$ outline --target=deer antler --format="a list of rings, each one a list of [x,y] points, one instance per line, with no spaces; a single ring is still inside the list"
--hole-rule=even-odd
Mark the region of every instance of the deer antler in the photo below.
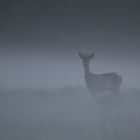
[[[78,53],[80,58],[84,58],[83,54],[80,52]]]
[[[90,53],[92,54],[86,52],[82,53],[80,52],[78,53],[80,58],[85,59],[83,58],[92,59],[94,56],[94,52]]]
[[[88,55],[89,59],[92,59],[95,55],[95,53],[93,51],[90,55],[89,53],[89,57]]]

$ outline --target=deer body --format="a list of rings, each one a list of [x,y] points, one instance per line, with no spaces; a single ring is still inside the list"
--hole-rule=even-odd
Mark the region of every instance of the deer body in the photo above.
[[[94,74],[90,72],[90,69],[89,64],[90,60],[94,57],[94,53],[89,54],[83,53],[85,54],[79,53],[79,55],[83,62],[85,74],[85,80],[87,88],[93,93],[108,91],[115,93],[118,93],[120,89],[120,86],[122,81],[122,77],[118,74],[114,72],[108,73],[98,74]]]

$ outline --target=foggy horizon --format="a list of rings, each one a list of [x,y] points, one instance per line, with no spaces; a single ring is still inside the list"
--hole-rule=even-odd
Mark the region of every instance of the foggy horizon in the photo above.
[[[25,53],[19,53],[6,56],[7,55],[1,56],[0,55],[1,71],[0,69],[1,74],[1,78],[0,82],[1,86],[8,87],[20,88],[27,87],[43,87],[41,88],[49,87],[53,88],[57,87],[74,86],[72,87],[79,86],[85,86],[84,72],[84,68],[82,62],[78,56],[77,52],[73,53],[71,53],[72,57],[64,55],[59,56],[61,55],[56,56],[56,54],[52,55],[45,55]],[[134,60],[128,61],[124,59],[121,61],[122,60],[113,59],[109,60],[109,56],[105,58],[102,55],[95,52],[95,57],[92,61],[91,59],[90,68],[92,73],[101,74],[101,73],[116,72],[120,74],[123,78],[123,86],[137,87],[138,89],[139,85],[139,79],[137,75],[139,74],[139,68],[138,62]]]

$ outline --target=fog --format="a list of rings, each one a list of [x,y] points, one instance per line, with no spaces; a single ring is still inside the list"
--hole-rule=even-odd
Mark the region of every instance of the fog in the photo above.
[[[1,66],[0,73],[1,78],[0,81],[1,86],[5,87],[18,88],[53,88],[59,87],[62,88],[66,86],[78,86],[85,85],[84,76],[84,69],[82,63],[82,62],[78,56],[78,51],[75,51],[71,53],[67,56],[61,54],[59,55],[55,54],[51,56],[46,54],[46,55],[43,54],[41,55],[37,53],[29,53],[21,51],[21,52],[14,53],[8,54],[4,53],[4,54],[5,55],[1,54],[0,59]],[[112,56],[110,60],[103,55],[97,52],[97,54],[95,51],[95,58],[91,61],[90,65],[91,69],[91,72],[99,74],[103,73],[112,72],[116,72],[120,74],[123,78],[123,87],[127,87],[129,86],[134,87],[138,87],[140,82],[138,75],[139,75],[139,65],[137,61],[132,59],[133,60],[127,60],[124,55],[122,60],[116,58],[112,60]]]
[[[0,139],[3,140],[83,140],[140,140],[140,112],[139,108],[140,104],[140,80],[139,76],[140,66],[139,62],[140,58],[140,43],[139,39],[140,33],[139,26],[140,20],[139,16],[140,14],[139,1],[105,0],[28,0],[0,0]],[[82,62],[77,53],[82,52],[95,53],[95,57],[90,62],[90,71],[94,74],[100,74],[114,72],[118,74],[122,77],[122,82],[120,91],[117,95],[109,91],[98,92],[95,97],[94,92],[90,92],[86,85],[84,69]],[[103,86],[108,87],[110,82],[104,82]]]
[[[140,127],[140,120],[139,101],[140,97],[139,80],[138,76],[139,74],[139,66],[137,62],[133,60],[129,61],[125,57],[122,61],[114,59],[108,60],[108,58],[100,54],[100,52],[96,53],[96,57],[91,62],[91,72],[95,73],[118,72],[123,78],[123,82],[121,86],[121,91],[119,96],[115,96],[115,94],[108,92],[99,92],[96,97],[92,96],[92,93],[86,88],[84,76],[84,70],[81,59],[78,57],[77,50],[68,55],[49,55],[20,51],[17,53],[8,53],[8,50],[7,53],[1,54],[1,68],[0,73],[1,77],[0,81],[1,85],[0,92],[0,139],[11,140],[19,139],[36,140],[40,139],[45,140],[63,140],[67,139],[80,140],[89,140],[93,139],[102,140],[125,140],[123,139],[132,140],[138,140],[140,137],[139,131]]]
[[[95,99],[87,89],[80,87],[75,88],[64,88],[60,90],[21,90],[1,90],[0,99],[0,124],[1,122],[0,131],[0,138],[8,140],[23,139],[47,139],[60,140],[71,139],[75,140],[80,139],[86,139],[90,140],[93,139],[118,140],[116,139],[138,140],[140,137],[139,131],[140,125],[140,120],[139,101],[140,97],[139,94],[139,90],[131,89],[122,90],[119,98],[111,94],[106,93],[98,95]]]

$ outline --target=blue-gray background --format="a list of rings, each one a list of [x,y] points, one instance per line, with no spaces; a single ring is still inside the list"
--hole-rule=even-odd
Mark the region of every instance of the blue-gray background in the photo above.
[[[139,53],[140,49],[139,45],[140,45],[139,39],[140,33],[140,20],[139,16],[140,12],[138,1],[105,0],[62,0],[21,0],[0,0],[0,62],[1,66],[0,71],[0,84],[3,86],[12,86],[16,87],[31,86],[41,86],[45,87],[64,86],[72,85],[71,86],[84,84],[82,77],[83,75],[82,66],[77,55],[77,51],[87,51],[89,52],[94,51],[96,55],[94,60],[91,63],[91,70],[96,73],[101,73],[113,71],[120,73],[124,78],[124,82],[126,86],[137,86],[140,81],[138,77],[139,73],[139,61],[140,57]]]
[[[139,75],[140,67],[139,63],[140,57],[140,43],[139,39],[140,33],[140,7],[139,1],[133,0],[56,0],[0,0],[0,139],[3,140],[94,140],[140,140],[140,91],[139,86],[140,80]],[[91,62],[91,72],[95,73],[116,72],[120,74],[123,78],[123,82],[121,89],[120,96],[116,96],[112,93],[106,92],[99,93],[95,99],[85,86],[83,65],[78,55],[79,51],[95,52],[95,57]]]

